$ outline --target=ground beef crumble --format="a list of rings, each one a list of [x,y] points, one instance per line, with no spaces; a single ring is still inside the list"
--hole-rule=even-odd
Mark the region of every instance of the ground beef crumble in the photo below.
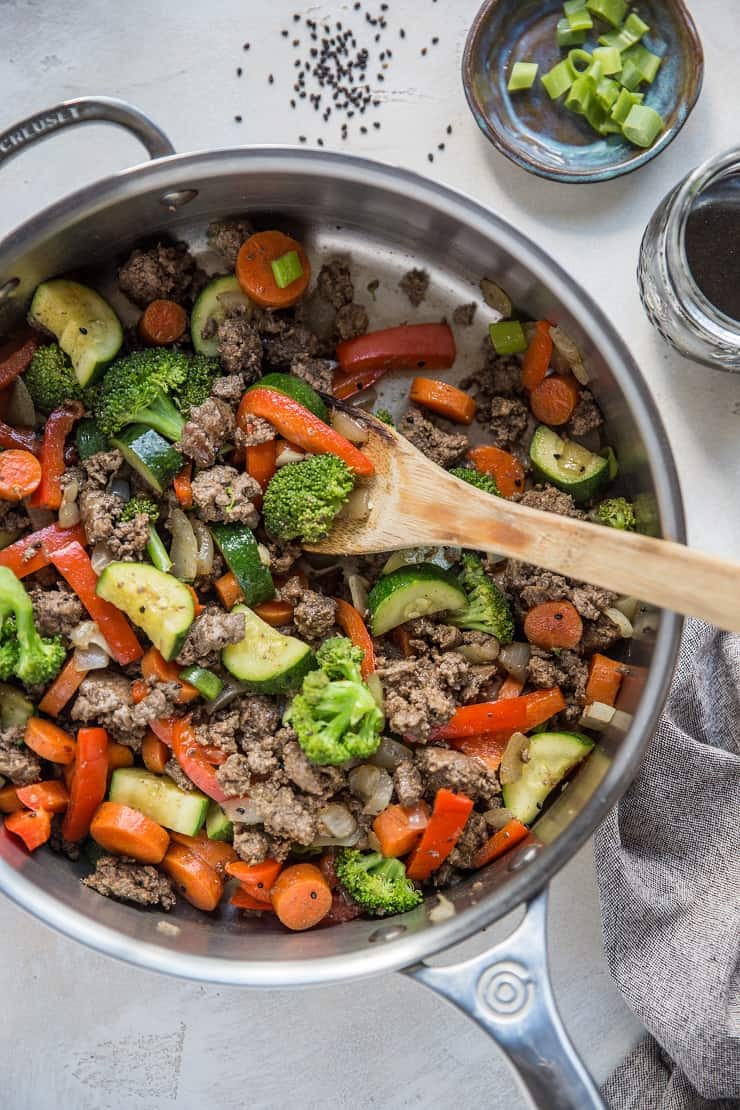
[[[576,508],[573,498],[568,494],[550,485],[536,486],[522,494],[514,494],[512,499],[528,507],[580,519],[586,519],[586,514]]]
[[[412,306],[417,307],[422,304],[426,297],[430,283],[430,277],[427,271],[415,268],[408,271],[399,282],[398,287],[406,296]]]
[[[317,288],[319,296],[338,310],[351,303],[354,299],[354,288],[348,264],[341,258],[332,258],[321,267],[317,279]]]
[[[70,712],[71,719],[85,724],[98,725],[107,729],[114,739],[135,751],[139,751],[148,723],[153,719],[171,716],[179,690],[179,683],[159,683],[138,704],[134,705],[129,680],[121,675],[107,669],[88,673],[81,684]]]
[[[418,743],[426,743],[433,728],[447,723],[457,707],[456,694],[464,684],[469,674],[469,667],[466,660],[455,652],[447,652],[436,661],[427,658],[390,660],[382,657],[378,660],[378,674],[383,684],[386,720],[391,731],[401,736],[408,736]]]
[[[196,269],[196,264],[188,248],[184,243],[167,244],[160,243],[148,250],[135,249],[117,273],[120,289],[140,308],[144,308],[152,301],[158,299],[170,299],[180,303],[186,299],[191,287]]]
[[[419,450],[439,466],[448,467],[458,460],[469,445],[467,436],[461,433],[446,432],[424,416],[418,408],[411,406],[401,421],[398,430]]]
[[[217,465],[196,475],[192,482],[193,505],[197,514],[204,522],[241,522],[252,528],[258,523],[259,515],[254,503],[255,498],[261,495],[261,487],[249,474],[239,472],[231,466]]]
[[[457,793],[463,793],[477,803],[488,805],[498,797],[501,788],[496,773],[489,770],[483,761],[456,751],[429,745],[416,751],[416,765],[420,772],[424,783],[426,796],[432,801],[438,789],[445,788]]]
[[[214,465],[219,451],[223,445],[233,439],[236,428],[236,422],[232,409],[226,402],[210,396],[206,401],[192,409],[183,429],[177,448],[183,455],[194,460],[199,467],[206,468]]]
[[[234,313],[228,316],[218,327],[218,353],[223,368],[228,375],[240,375],[246,384],[250,384],[258,378],[262,367],[263,347],[261,338],[255,326],[246,315]]]
[[[494,396],[490,403],[488,428],[493,444],[504,450],[509,450],[513,447],[519,445],[529,429],[530,421],[530,414],[526,405],[519,399],[506,396]]]
[[[458,305],[453,311],[452,317],[453,323],[457,326],[469,327],[473,324],[475,316],[477,310],[477,306],[475,302]]]
[[[317,391],[331,394],[332,390],[334,370],[332,362],[326,359],[305,357],[297,357],[292,362],[290,367],[291,373],[300,378]]]
[[[351,303],[340,308],[337,313],[335,323],[337,336],[340,341],[347,340],[363,334],[368,330],[369,320],[366,310],[361,304]]]
[[[208,225],[207,234],[207,241],[210,247],[220,255],[229,271],[234,271],[239,250],[244,241],[254,233],[254,229],[250,220],[245,216],[238,216],[227,219],[213,221]]]
[[[178,664],[185,666],[197,663],[204,667],[213,667],[217,665],[220,652],[226,645],[237,643],[243,638],[245,630],[245,618],[243,613],[228,613],[216,606],[209,606],[203,610],[195,620],[190,629],[184,644],[177,658]]]
[[[584,389],[573,413],[567,428],[568,436],[573,437],[582,437],[600,428],[604,422],[602,413],[592,394],[588,389]]]
[[[25,730],[19,727],[0,730],[0,776],[8,779],[15,785],[25,785],[39,781],[42,776],[40,758],[26,746],[23,739]]]
[[[33,604],[34,622],[39,633],[43,636],[62,635],[68,637],[76,627],[85,617],[85,610],[76,595],[64,583],[60,583],[53,589],[33,587],[28,591]]]
[[[303,586],[299,577],[296,576],[288,580],[280,590],[281,599],[294,606],[293,621],[299,634],[307,640],[321,640],[329,636],[334,626],[336,613],[336,602],[331,598]]]
[[[170,880],[153,866],[143,865],[121,858],[105,855],[99,858],[94,872],[82,880],[83,884],[102,895],[147,906],[160,906],[165,910],[170,910],[175,905],[176,900]]]

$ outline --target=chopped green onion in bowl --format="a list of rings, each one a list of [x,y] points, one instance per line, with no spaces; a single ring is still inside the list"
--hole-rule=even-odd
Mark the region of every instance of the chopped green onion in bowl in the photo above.
[[[508,84],[508,91],[518,91],[530,89],[534,84],[539,67],[538,63],[517,61],[513,66]]]

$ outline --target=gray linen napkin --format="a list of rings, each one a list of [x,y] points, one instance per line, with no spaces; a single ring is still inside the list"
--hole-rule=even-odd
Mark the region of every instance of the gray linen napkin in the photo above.
[[[603,1094],[615,1110],[729,1110],[740,1107],[740,638],[693,621],[686,624],[680,660],[664,713],[636,780],[596,833],[596,860],[607,962],[622,995],[655,1039],[642,1042],[607,1082]]]

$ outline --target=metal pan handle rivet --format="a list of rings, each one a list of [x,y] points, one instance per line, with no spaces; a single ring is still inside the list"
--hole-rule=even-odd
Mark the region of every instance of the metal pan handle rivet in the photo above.
[[[387,942],[396,939],[404,934],[407,930],[406,926],[400,925],[390,925],[378,928],[368,937],[368,941],[372,943]]]
[[[516,853],[508,865],[509,872],[518,872],[535,860],[539,853],[542,846],[536,843],[532,843],[524,847],[517,853]]]
[[[174,190],[164,194],[159,198],[159,203],[170,210],[174,211],[195,199],[198,195],[198,190],[194,189]]]

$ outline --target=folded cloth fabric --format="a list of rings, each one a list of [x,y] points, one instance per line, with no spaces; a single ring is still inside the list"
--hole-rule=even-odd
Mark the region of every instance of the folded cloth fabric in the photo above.
[[[596,859],[606,955],[612,975],[625,999],[655,1039],[641,1043],[608,1081],[603,1094],[615,1110],[728,1110],[740,1107],[740,638],[692,620],[685,627],[681,654],[666,708],[636,780],[596,833]]]

